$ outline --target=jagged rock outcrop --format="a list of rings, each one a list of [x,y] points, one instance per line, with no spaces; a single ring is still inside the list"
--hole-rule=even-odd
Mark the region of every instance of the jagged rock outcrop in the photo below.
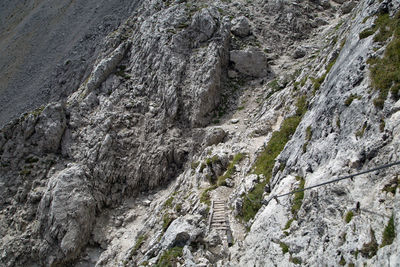
[[[118,28],[131,14],[139,5],[141,1],[119,0],[111,2],[105,1],[80,0],[67,2],[60,0],[42,0],[33,2],[20,0],[11,1],[7,0],[1,3],[0,12],[0,67],[2,71],[0,81],[0,126],[2,127],[12,119],[17,118],[22,113],[41,106],[53,101],[64,99],[74,92],[87,77],[96,58],[100,53],[102,49],[101,43],[106,36]]]
[[[55,103],[25,116],[3,128],[1,140],[2,180],[6,186],[10,183],[6,177],[16,177],[14,183],[27,185],[25,191],[33,190],[38,180],[48,188],[40,191],[42,196],[39,204],[40,196],[34,197],[36,203],[28,209],[38,210],[36,216],[23,223],[35,225],[37,219],[41,226],[32,230],[32,242],[38,244],[33,247],[29,241],[24,249],[32,251],[19,258],[8,247],[1,260],[7,267],[29,261],[47,265],[64,263],[75,259],[89,240],[95,214],[105,206],[115,206],[123,197],[164,184],[177,175],[188,158],[201,143],[204,134],[191,127],[205,125],[211,118],[211,112],[217,107],[228,60],[229,22],[223,20],[216,7],[191,9],[183,4],[158,10],[159,1],[154,1],[151,7],[143,6],[146,12],[121,27],[128,39],[115,39],[113,35],[106,41],[107,45],[86,82],[69,99],[66,104]],[[57,160],[57,165],[49,172],[49,166],[42,173],[31,165],[23,167],[24,162],[40,163],[53,153]],[[15,195],[12,191],[3,195],[2,208],[6,215],[14,211],[6,209],[14,202]],[[3,243],[3,250],[9,245],[16,250],[22,250],[24,245],[13,246],[11,237],[10,242]],[[23,227],[11,235],[15,237],[25,232]],[[20,208],[24,207],[24,197],[17,197],[21,204]],[[29,177],[29,182],[24,182],[25,177]],[[73,164],[65,168],[63,164]],[[34,158],[28,159],[32,153]]]
[[[238,1],[207,1],[203,2],[150,0],[142,2],[130,18],[104,40],[101,50],[86,78],[72,89],[65,100],[48,104],[14,120],[0,130],[0,266],[122,266],[182,264],[189,266],[235,266],[355,264],[396,265],[399,261],[399,188],[398,166],[277,199],[272,196],[327,181],[333,178],[398,160],[400,106],[395,90],[389,90],[387,98],[371,86],[370,63],[384,55],[389,41],[373,42],[379,31],[374,24],[375,17],[383,14],[387,20],[399,10],[397,1],[326,2],[256,1],[251,5]],[[223,215],[216,213],[216,217],[228,230],[210,231],[212,200],[229,207]],[[384,235],[388,225],[397,230]],[[373,31],[365,38],[361,33],[367,30]]]

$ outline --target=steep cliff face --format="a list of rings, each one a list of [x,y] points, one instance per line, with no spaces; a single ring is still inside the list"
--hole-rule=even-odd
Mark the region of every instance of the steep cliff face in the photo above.
[[[235,266],[355,264],[394,265],[399,263],[399,221],[398,165],[386,169],[274,200],[273,196],[327,181],[336,177],[397,161],[400,142],[398,84],[396,68],[390,65],[398,66],[399,4],[394,1],[329,2],[257,1],[251,4],[240,1],[153,1],[144,1],[119,28],[105,38],[100,52],[84,82],[80,80],[76,89],[71,89],[67,99],[46,105],[10,122],[0,130],[0,212],[1,263],[6,266],[124,266],[181,264],[185,266]],[[224,203],[233,241],[226,242],[224,231],[210,229],[212,202]],[[382,65],[388,66],[385,77],[376,76]]]

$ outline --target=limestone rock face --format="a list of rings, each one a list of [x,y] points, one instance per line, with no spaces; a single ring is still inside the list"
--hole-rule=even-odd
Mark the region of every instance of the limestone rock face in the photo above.
[[[384,239],[383,231],[393,214],[395,228],[399,233],[399,167],[395,166],[306,191],[302,194],[275,196],[398,160],[400,148],[400,101],[390,92],[381,110],[373,104],[379,92],[371,87],[369,59],[382,57],[389,42],[374,42],[374,37],[359,39],[360,32],[373,26],[376,15],[385,12],[392,15],[400,8],[398,1],[361,1],[353,3],[348,12],[341,11],[349,5],[323,1],[254,1],[250,4],[240,1],[176,1],[148,0],[141,2],[128,19],[98,45],[97,57],[85,74],[70,82],[77,86],[65,88],[66,100],[49,103],[7,123],[0,131],[0,266],[94,266],[103,267],[171,264],[193,266],[290,266],[300,263],[307,266],[342,265],[390,265],[399,263],[399,238],[397,233],[392,244],[380,247]],[[61,81],[72,74],[66,69],[60,76]]]
[[[203,7],[193,11],[183,4],[159,10],[158,1],[152,1],[150,5],[145,4],[113,34],[104,39],[104,46],[86,81],[82,83],[77,91],[70,95],[66,103],[53,103],[27,114],[5,126],[0,133],[0,155],[2,164],[1,175],[1,207],[7,214],[23,213],[25,209],[33,210],[2,243],[1,250],[10,252],[1,256],[0,262],[8,266],[20,265],[26,262],[35,262],[40,265],[62,264],[77,258],[90,239],[96,213],[106,206],[116,206],[126,196],[153,189],[166,184],[180,173],[191,154],[203,144],[204,132],[192,128],[206,125],[211,120],[213,112],[219,103],[229,55],[228,51],[230,24],[214,7]],[[218,132],[215,137],[210,137],[205,143],[222,142]],[[22,235],[31,236],[28,242],[17,243]],[[6,208],[14,205],[16,210]],[[5,219],[5,225],[12,224]],[[20,205],[11,204],[16,200]]]
[[[38,211],[37,215],[40,223],[40,232],[45,242],[40,249],[39,253],[43,262],[50,265],[76,258],[80,251],[86,243],[91,233],[95,217],[95,212],[96,202],[88,185],[88,178],[81,166],[77,165],[71,165],[66,169],[61,171],[50,178],[45,192],[38,207]]]
[[[268,60],[265,54],[261,51],[255,48],[244,50],[236,50],[230,51],[230,61],[234,63],[234,68],[239,72],[246,75],[259,78],[267,76],[271,74],[271,71],[268,64]]]
[[[245,37],[251,34],[251,27],[249,22],[247,18],[243,16],[241,16],[232,20],[232,30],[231,28],[232,33],[240,37]]]

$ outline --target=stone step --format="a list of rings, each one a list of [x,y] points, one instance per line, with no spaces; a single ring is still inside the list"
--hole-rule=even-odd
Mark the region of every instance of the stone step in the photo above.
[[[213,224],[214,223],[215,224],[216,223],[221,224],[222,223],[226,224],[226,220],[214,220],[210,223]]]
[[[212,222],[213,220],[213,222],[216,221],[222,221],[226,222],[226,217],[224,216],[213,216]]]
[[[226,221],[213,221],[211,224],[211,225],[216,224],[221,225],[222,224],[227,225]]]
[[[212,229],[218,230],[222,230],[225,231],[230,229],[226,227],[214,227]]]
[[[225,212],[225,209],[219,208],[215,208],[213,209],[215,213],[217,211],[224,212]]]

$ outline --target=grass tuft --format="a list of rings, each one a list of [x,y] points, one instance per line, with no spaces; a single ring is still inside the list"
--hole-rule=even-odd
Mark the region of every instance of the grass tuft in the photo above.
[[[394,18],[390,18],[388,14],[383,14],[379,15],[375,22],[376,26],[379,31],[374,38],[374,41],[381,42],[386,41],[389,37],[393,36],[393,38],[387,46],[385,50],[383,58],[372,58],[367,61],[370,65],[370,70],[371,84],[373,88],[379,91],[379,95],[373,102],[378,109],[382,109],[385,101],[390,91],[392,94],[393,98],[398,99],[398,93],[400,86],[400,17],[400,12],[396,14]]]
[[[345,219],[346,223],[349,223],[352,219],[354,215],[355,214],[351,211],[348,211],[346,214]]]
[[[155,265],[157,267],[173,267],[178,266],[179,261],[178,258],[183,256],[183,248],[179,247],[173,247],[173,248],[166,250],[161,256]]]
[[[289,252],[289,248],[287,244],[283,242],[280,242],[279,244],[282,250],[282,253],[285,254]]]
[[[389,245],[393,243],[395,237],[396,237],[394,221],[394,216],[392,215],[388,222],[387,226],[385,227],[383,232],[382,243],[380,247],[385,247],[383,246]]]

